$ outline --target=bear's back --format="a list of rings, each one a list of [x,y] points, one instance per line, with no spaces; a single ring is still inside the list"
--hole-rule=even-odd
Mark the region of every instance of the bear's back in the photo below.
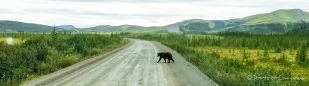
[[[170,57],[172,57],[172,54],[168,52],[162,52],[164,57],[172,58]]]

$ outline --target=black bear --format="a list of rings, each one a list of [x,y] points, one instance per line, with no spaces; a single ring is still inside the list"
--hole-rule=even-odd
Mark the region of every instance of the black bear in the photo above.
[[[168,52],[159,52],[158,54],[157,52],[157,57],[160,57],[157,63],[160,62],[161,59],[163,58],[165,62],[163,63],[166,63],[166,59],[168,59],[168,63],[170,63],[170,60],[172,60],[174,64],[174,61],[172,57],[172,56],[173,55]]]

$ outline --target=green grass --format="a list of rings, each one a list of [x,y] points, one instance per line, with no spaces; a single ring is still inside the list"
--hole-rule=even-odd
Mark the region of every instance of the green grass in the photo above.
[[[198,51],[202,51],[205,53],[209,52],[213,52],[217,53],[221,58],[222,56],[221,60],[226,58],[230,59],[234,59],[240,62],[245,64],[244,55],[243,53],[245,52],[247,57],[246,61],[247,60],[253,61],[255,63],[254,66],[255,68],[260,67],[264,67],[264,68],[269,66],[275,70],[277,70],[277,71],[286,67],[295,69],[293,70],[291,70],[292,75],[296,77],[296,76],[309,77],[309,74],[306,74],[309,72],[309,68],[305,68],[298,66],[296,66],[295,59],[297,51],[298,50],[284,50],[280,52],[282,53],[276,53],[275,50],[273,50],[269,51],[269,60],[265,61],[262,60],[264,51],[259,49],[248,49],[244,48],[226,47],[209,46],[205,46],[203,47],[193,47],[191,48]],[[280,63],[279,59],[280,59],[283,54],[286,56],[285,59],[289,64]],[[309,53],[306,54],[309,55]]]

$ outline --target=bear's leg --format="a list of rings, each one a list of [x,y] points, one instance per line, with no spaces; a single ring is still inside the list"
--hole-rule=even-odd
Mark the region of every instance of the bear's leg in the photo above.
[[[172,57],[171,59],[173,62],[174,64],[174,61]]]
[[[169,64],[171,59],[171,58],[169,58],[168,61]]]
[[[160,57],[157,63],[161,61],[160,60],[163,58],[161,57]]]

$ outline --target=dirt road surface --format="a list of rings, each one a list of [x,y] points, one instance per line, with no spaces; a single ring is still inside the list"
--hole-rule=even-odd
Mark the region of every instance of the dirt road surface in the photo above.
[[[39,78],[22,84],[22,86],[86,86],[218,86],[215,82],[202,73],[192,65],[186,61],[183,57],[176,52],[165,46],[161,44],[156,42],[152,42],[141,40],[132,39],[130,43],[123,47],[110,52],[79,63],[73,65],[48,75]],[[164,60],[158,63],[156,63],[159,59],[155,53],[165,51],[170,52],[173,56],[175,63],[164,63]]]

